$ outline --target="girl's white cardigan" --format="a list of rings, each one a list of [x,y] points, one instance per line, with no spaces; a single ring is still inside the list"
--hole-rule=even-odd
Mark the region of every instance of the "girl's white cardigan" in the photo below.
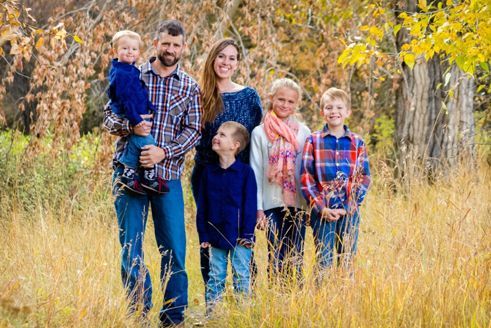
[[[255,174],[257,185],[257,192],[258,210],[266,210],[278,207],[284,207],[282,196],[282,191],[279,185],[270,183],[267,177],[267,171],[269,152],[272,146],[267,137],[264,130],[264,124],[261,124],[252,131],[251,141],[250,164]],[[306,202],[301,194],[300,175],[303,148],[306,139],[311,133],[310,129],[304,124],[299,121],[299,129],[297,135],[297,140],[299,147],[297,151],[295,179],[297,187],[297,208],[306,208]]]

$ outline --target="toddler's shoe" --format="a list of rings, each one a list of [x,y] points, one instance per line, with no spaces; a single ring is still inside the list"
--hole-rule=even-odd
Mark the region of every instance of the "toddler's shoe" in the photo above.
[[[125,169],[119,180],[119,184],[125,188],[127,190],[135,194],[141,195],[145,195],[145,192],[142,187],[137,177],[135,170],[130,168],[125,168]]]
[[[159,177],[154,178],[156,179],[149,179],[143,178],[142,183],[142,187],[146,190],[153,193],[161,195],[169,192],[169,189],[165,180]]]

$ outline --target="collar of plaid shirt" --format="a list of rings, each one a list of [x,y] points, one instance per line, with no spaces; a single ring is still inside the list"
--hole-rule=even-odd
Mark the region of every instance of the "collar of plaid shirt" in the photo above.
[[[345,124],[344,127],[345,132],[343,136],[341,137],[347,137],[354,141],[355,137],[355,136],[351,131]],[[325,124],[323,128],[321,136],[324,137],[325,137],[328,135],[334,136],[329,130],[327,124]]]

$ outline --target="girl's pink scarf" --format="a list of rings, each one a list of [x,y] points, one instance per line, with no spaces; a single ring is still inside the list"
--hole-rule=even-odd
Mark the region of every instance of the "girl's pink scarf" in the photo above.
[[[286,206],[296,206],[295,162],[299,145],[298,144],[296,138],[299,128],[298,122],[294,119],[289,117],[285,120],[279,119],[274,112],[268,111],[264,118],[264,128],[266,135],[272,146],[270,150],[270,154],[268,160],[268,167],[267,174],[269,182],[278,184],[282,189],[283,200]]]

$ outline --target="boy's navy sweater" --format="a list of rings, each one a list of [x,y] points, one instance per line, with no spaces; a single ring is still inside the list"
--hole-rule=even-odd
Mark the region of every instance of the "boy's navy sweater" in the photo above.
[[[111,101],[111,109],[113,113],[127,118],[132,126],[135,126],[142,121],[141,115],[152,113],[155,109],[149,99],[147,90],[144,84],[140,79],[140,72],[138,68],[131,64],[121,63],[117,59],[113,59],[111,68],[109,74],[109,86],[108,95]]]
[[[225,170],[217,164],[207,164],[202,175],[197,204],[197,226],[200,243],[207,242],[213,246],[222,249],[231,249],[237,246],[237,238],[254,241],[254,231],[256,223],[257,199],[257,187],[254,172],[250,166],[237,160]]]

